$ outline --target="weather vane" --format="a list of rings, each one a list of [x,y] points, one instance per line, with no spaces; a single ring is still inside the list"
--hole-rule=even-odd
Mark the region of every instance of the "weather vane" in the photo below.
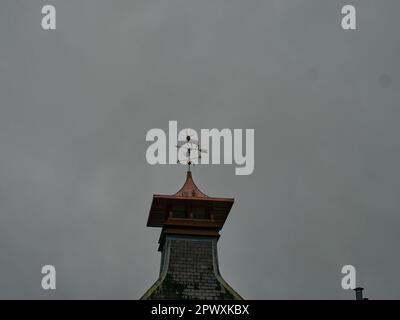
[[[190,173],[191,166],[196,164],[193,160],[198,160],[198,162],[196,163],[200,163],[201,155],[203,153],[207,153],[207,150],[205,149],[200,148],[199,144],[195,142],[191,142],[194,141],[188,133],[186,135],[186,142],[180,145],[176,145],[177,150],[178,148],[178,156],[177,163],[186,165],[188,166],[188,170]],[[183,159],[179,159],[179,154],[180,154],[179,150],[182,148],[186,150],[186,151],[184,155],[186,157]]]

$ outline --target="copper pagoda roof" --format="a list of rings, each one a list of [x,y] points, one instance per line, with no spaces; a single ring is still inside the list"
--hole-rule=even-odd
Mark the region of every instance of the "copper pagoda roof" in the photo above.
[[[211,208],[213,215],[213,222],[218,226],[219,230],[223,225],[235,200],[232,198],[220,198],[210,197],[203,193],[196,185],[193,180],[191,172],[188,170],[185,182],[179,191],[172,195],[166,195],[154,194],[147,223],[147,226],[152,227],[162,227],[168,219],[170,210],[172,205],[185,203],[198,204],[205,204],[212,207]],[[191,221],[194,219],[186,219]]]

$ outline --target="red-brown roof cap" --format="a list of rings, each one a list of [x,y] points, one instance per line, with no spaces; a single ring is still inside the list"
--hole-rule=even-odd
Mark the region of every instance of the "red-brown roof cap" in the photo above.
[[[194,182],[190,171],[187,172],[186,180],[184,184],[180,190],[172,196],[175,197],[193,197],[210,198],[202,192],[200,190],[196,185]]]
[[[188,170],[185,183],[178,192],[172,195],[164,195],[154,194],[147,223],[147,226],[152,227],[162,227],[168,218],[169,211],[172,205],[179,203],[187,203],[187,201],[194,203],[209,203],[212,207],[214,219],[221,229],[225,221],[233,204],[234,200],[233,198],[218,198],[210,197],[205,194],[198,188],[194,182],[190,171]]]

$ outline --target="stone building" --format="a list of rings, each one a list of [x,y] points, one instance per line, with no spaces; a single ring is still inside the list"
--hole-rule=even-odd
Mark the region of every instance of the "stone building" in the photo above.
[[[154,195],[151,206],[147,223],[147,227],[162,227],[159,242],[159,250],[161,254],[161,261],[159,278],[140,299],[158,300],[169,299],[188,299],[192,300],[199,299],[238,300],[243,298],[233,290],[220,274],[219,270],[217,248],[217,242],[220,236],[219,232],[223,226],[235,199],[229,198],[218,198],[210,197],[201,192],[194,182],[190,171],[188,171],[185,183],[179,191],[172,195]]]

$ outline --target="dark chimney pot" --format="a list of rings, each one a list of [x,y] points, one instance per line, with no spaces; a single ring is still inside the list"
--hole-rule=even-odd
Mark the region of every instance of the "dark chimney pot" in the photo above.
[[[355,288],[354,290],[356,294],[356,300],[364,300],[363,297],[363,292],[364,288],[360,287]]]

